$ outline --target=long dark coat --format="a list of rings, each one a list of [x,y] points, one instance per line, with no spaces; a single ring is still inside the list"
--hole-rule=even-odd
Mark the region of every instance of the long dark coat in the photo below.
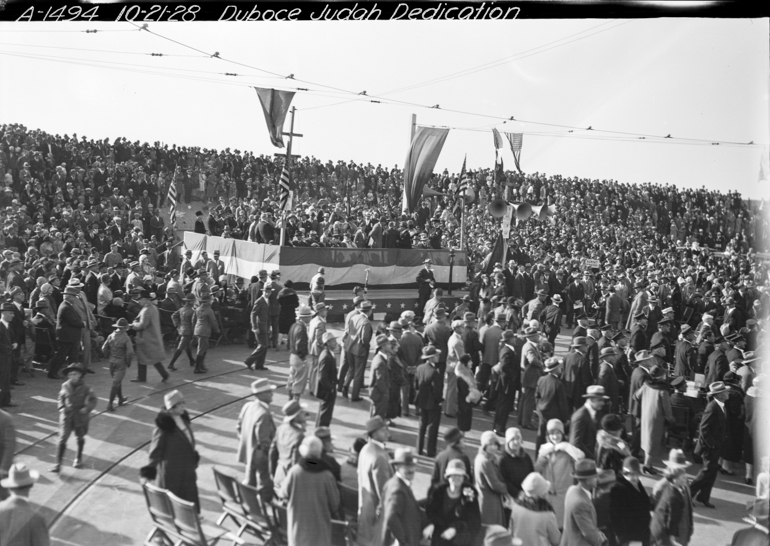
[[[190,428],[190,417],[186,411],[181,418],[188,428],[190,436],[193,438],[191,442],[187,434],[178,428],[173,418],[167,411],[161,410],[155,420],[156,427],[153,433],[149,454],[150,460],[149,466],[155,468],[157,473],[156,482],[157,486],[168,490],[180,498],[195,503],[196,509],[200,510],[198,494],[196,469],[201,458],[195,448],[195,441]],[[145,477],[149,477],[146,472],[144,468]]]
[[[299,305],[299,299],[295,291],[290,288],[283,288],[278,295],[278,300],[280,304],[279,324],[278,322],[279,333],[284,334],[288,334],[289,330],[296,320],[296,309]]]

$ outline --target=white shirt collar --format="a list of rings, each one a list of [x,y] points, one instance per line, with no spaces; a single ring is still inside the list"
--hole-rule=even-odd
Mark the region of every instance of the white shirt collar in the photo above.
[[[411,487],[411,481],[407,479],[398,472],[396,472],[396,474],[402,482],[403,482],[409,487]]]
[[[383,442],[378,441],[372,438],[370,438],[370,442],[376,445],[384,450],[385,449],[386,449],[385,443]]]

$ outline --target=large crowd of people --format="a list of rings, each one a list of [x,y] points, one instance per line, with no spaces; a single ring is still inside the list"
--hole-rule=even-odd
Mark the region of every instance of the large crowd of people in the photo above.
[[[692,508],[713,508],[711,491],[719,474],[736,475],[757,488],[756,524],[767,532],[768,465],[756,407],[767,389],[764,350],[770,304],[769,268],[757,253],[770,249],[768,221],[734,193],[509,173],[496,182],[492,171],[468,173],[475,202],[459,206],[460,175],[435,175],[429,185],[443,196],[424,200],[412,215],[400,213],[401,170],[302,158],[291,168],[299,211],[282,219],[277,207],[280,161],[235,150],[218,151],[51,135],[12,124],[0,126],[0,175],[3,179],[0,277],[6,300],[0,309],[0,406],[12,408],[24,392],[22,378],[43,369],[52,380],[66,379],[58,396],[61,417],[55,473],[60,471],[70,434],[77,435],[76,466],[80,466],[95,394],[85,381],[97,359],[108,358],[111,381],[108,411],[124,406],[123,380],[136,359],[136,382],[146,382],[149,367],[166,380],[184,354],[193,373],[205,375],[209,338],[239,333],[254,351],[243,360],[249,369],[264,370],[268,348],[289,351],[288,401],[277,427],[270,404],[275,385],[261,378],[251,385],[255,398],[240,414],[238,462],[244,465],[244,482],[255,487],[263,503],[288,509],[289,544],[330,544],[331,515],[354,521],[358,544],[510,544],[513,536],[530,544],[687,544],[693,532]],[[162,214],[172,183],[179,203],[205,202],[196,232],[276,244],[284,228],[286,245],[364,248],[459,248],[461,223],[470,263],[468,293],[457,305],[447,306],[427,264],[418,277],[420,307],[375,321],[365,290],[356,288],[341,339],[326,325],[323,272],[310,279],[312,294],[307,306],[277,269],[231,283],[217,254],[192,257]],[[174,390],[157,418],[149,462],[141,475],[199,506],[194,470],[198,460],[183,395]],[[337,396],[344,396],[370,414],[357,443],[358,513],[341,514],[340,468],[334,457],[330,428]],[[506,254],[488,259],[501,225],[486,207],[495,198],[557,208],[554,217],[516,221]],[[31,487],[34,473],[0,453],[1,495]],[[415,448],[388,453],[389,428],[413,416],[418,420]],[[428,497],[417,502],[410,493],[417,457],[433,457],[435,465]],[[481,413],[493,418],[474,459],[466,455],[465,436]],[[314,432],[309,434],[303,401],[310,393],[319,403]],[[532,457],[523,446],[523,430],[532,430],[537,440]],[[649,493],[638,478],[661,474],[662,478]],[[703,465],[692,483],[685,478],[692,460]],[[556,339],[569,336],[569,353],[557,354]],[[167,340],[176,346],[166,369]],[[438,448],[441,423],[451,425]],[[0,409],[0,434],[9,415]]]

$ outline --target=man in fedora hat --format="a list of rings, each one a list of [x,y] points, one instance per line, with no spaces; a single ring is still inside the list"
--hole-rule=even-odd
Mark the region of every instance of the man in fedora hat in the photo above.
[[[518,422],[520,427],[531,430],[535,430],[532,424],[532,415],[535,409],[535,391],[538,382],[543,372],[542,356],[538,344],[540,337],[539,333],[535,328],[526,327],[521,335],[526,341],[521,349],[520,374],[521,392],[518,410]]]
[[[539,378],[535,390],[536,409],[539,417],[539,424],[535,452],[538,453],[541,445],[546,442],[547,424],[551,419],[556,419],[565,424],[569,421],[572,409],[569,405],[564,385],[560,377],[564,359],[552,357],[545,361],[544,366],[545,375]]]
[[[747,506],[748,515],[743,520],[751,525],[751,527],[740,529],[734,533],[730,546],[762,546],[770,543],[770,500],[767,498],[757,498]]]
[[[522,375],[520,363],[517,359],[514,344],[516,336],[512,330],[505,330],[502,337],[502,344],[499,354],[499,363],[493,368],[497,373],[498,378],[494,388],[496,400],[496,405],[493,423],[493,429],[500,436],[504,436],[507,425],[507,421],[521,387],[521,379]]]
[[[372,310],[372,303],[368,300],[363,300],[360,304],[358,313],[353,315],[348,319],[344,333],[345,362],[348,368],[343,389],[343,396],[347,395],[347,391],[352,381],[351,401],[361,401],[360,392],[364,382],[366,362],[369,352],[373,329],[369,316]]]
[[[427,523],[425,514],[418,503],[412,490],[412,485],[417,468],[417,461],[410,448],[397,448],[392,463],[395,473],[385,484],[382,490],[382,527],[381,544],[388,546],[395,544],[406,546],[417,546],[421,543],[423,529]]]
[[[527,320],[538,320],[545,308],[545,303],[549,294],[543,287],[537,290],[534,298],[529,301],[522,310],[523,313]]]
[[[567,490],[565,501],[564,526],[560,546],[601,546],[608,540],[598,527],[597,514],[592,499],[593,491],[598,483],[598,478],[601,471],[597,469],[594,460],[587,458],[576,462],[573,474],[573,478],[577,481],[577,485],[573,485]]]
[[[265,361],[269,344],[268,336],[270,325],[270,297],[272,290],[271,286],[265,285],[262,289],[262,295],[255,300],[250,313],[251,328],[257,341],[257,345],[254,351],[246,358],[244,362],[249,369],[260,370],[265,370]]]
[[[384,443],[389,439],[389,430],[386,422],[381,416],[375,416],[367,421],[365,425],[368,442],[361,450],[359,454],[357,470],[358,482],[358,543],[362,546],[372,546],[380,543],[381,538],[378,534],[379,507],[382,501],[382,493],[385,483],[394,475]]]
[[[604,387],[597,385],[590,385],[583,396],[585,403],[572,414],[570,428],[570,443],[582,451],[588,459],[595,459],[596,436],[602,418],[604,414],[604,407],[608,398],[605,394]]]
[[[394,351],[394,348],[387,336],[383,334],[378,334],[376,338],[377,351],[371,362],[370,393],[371,404],[370,409],[370,416],[374,416],[378,415],[388,420],[388,411],[390,391],[390,384],[391,378],[388,364],[389,358]]]
[[[417,453],[422,455],[426,431],[428,436],[427,443],[427,454],[430,458],[435,456],[441,415],[441,404],[443,400],[443,383],[438,365],[440,353],[433,345],[427,345],[423,349],[421,358],[423,362],[417,369],[415,375],[416,385],[415,406],[419,413],[419,425],[417,441]]]
[[[446,480],[445,471],[450,461],[455,460],[460,460],[465,467],[468,478],[473,476],[472,465],[469,456],[462,451],[465,446],[465,437],[463,432],[458,427],[452,427],[444,433],[445,448],[435,457],[431,482],[432,487]]]
[[[254,399],[246,403],[241,410],[238,419],[237,430],[239,442],[237,456],[238,462],[245,465],[244,478],[244,483],[256,487],[263,502],[270,502],[274,495],[273,483],[270,471],[269,456],[271,446],[276,434],[276,427],[270,408],[276,386],[263,377],[252,382],[251,389]]]
[[[605,347],[601,352],[599,356],[600,364],[596,383],[604,387],[606,395],[609,397],[607,404],[607,409],[608,413],[620,413],[621,409],[620,404],[621,400],[620,393],[622,386],[622,382],[618,377],[616,370],[619,364],[619,356],[614,347]]]
[[[726,430],[725,403],[729,396],[729,390],[723,382],[719,381],[710,384],[708,395],[710,399],[703,413],[699,427],[695,453],[703,458],[703,465],[700,471],[690,486],[693,499],[710,508],[715,507],[710,502],[711,491],[716,480],[727,434]]]
[[[335,355],[339,348],[336,338],[332,332],[325,332],[322,337],[321,353],[318,356],[318,364],[317,379],[314,393],[316,397],[320,399],[320,403],[316,421],[316,427],[328,427],[331,423],[336,397],[336,387],[338,380],[338,374]]]
[[[18,344],[15,340],[11,323],[14,319],[15,307],[12,303],[3,303],[0,309],[0,407],[15,407],[11,400],[12,369],[14,364],[14,352],[17,348]]]
[[[644,350],[650,350],[649,341],[646,333],[647,327],[647,317],[641,310],[634,315],[635,323],[631,331],[629,339],[629,348],[635,353]]]
[[[90,420],[90,413],[96,407],[97,399],[91,388],[86,385],[84,381],[85,371],[79,365],[72,365],[62,371],[67,380],[63,384],[58,396],[58,409],[60,416],[57,447],[56,463],[50,470],[57,474],[60,470],[62,461],[69,437],[74,432],[77,439],[77,454],[73,467],[79,469],[82,465],[83,450]]]
[[[315,304],[313,308],[315,316],[309,322],[307,331],[308,341],[308,354],[307,358],[308,364],[308,378],[311,392],[315,391],[318,367],[318,359],[320,354],[323,349],[323,335],[327,332],[326,324],[329,308],[323,301]]]
[[[697,365],[697,347],[694,342],[695,338],[695,332],[689,325],[685,324],[681,326],[679,337],[674,350],[674,375],[678,377],[683,377],[687,380],[693,379]]]
[[[588,346],[586,337],[582,336],[573,337],[572,343],[570,345],[570,351],[564,359],[564,367],[562,377],[568,401],[570,408],[575,409],[581,405],[582,401],[582,397],[588,386],[593,383],[593,379],[589,360],[587,356]]]
[[[153,300],[153,294],[146,290],[139,290],[137,301],[140,307],[140,312],[129,328],[137,332],[136,336],[137,376],[132,382],[146,382],[147,374],[147,366],[153,365],[161,377],[161,381],[166,382],[170,376],[161,363],[165,357],[165,348],[161,331],[159,311]]]
[[[109,396],[107,410],[114,411],[113,401],[117,397],[119,406],[123,405],[127,402],[127,398],[124,398],[122,392],[122,382],[126,374],[127,368],[131,365],[134,355],[133,345],[127,334],[129,325],[125,318],[121,318],[116,321],[113,327],[116,330],[108,336],[102,347],[103,354],[108,358],[110,374],[112,378],[112,384]]]
[[[269,458],[270,470],[276,491],[280,490],[282,482],[291,467],[299,461],[299,446],[304,438],[307,418],[306,405],[301,403],[297,400],[289,400],[282,408],[284,415],[283,422],[277,427],[273,441],[270,447]]]
[[[48,546],[50,542],[47,525],[43,516],[33,510],[29,502],[29,497],[32,487],[39,477],[39,472],[30,469],[23,463],[17,463],[10,467],[7,477],[0,481],[0,487],[7,489],[10,493],[10,497],[0,503],[0,544],[6,545],[33,546]]]
[[[78,291],[75,287],[66,286],[63,293],[63,301],[60,305],[57,312],[56,338],[58,345],[58,349],[49,363],[48,378],[60,379],[59,370],[66,360],[69,365],[79,360],[80,356],[80,346],[82,338],[82,334],[85,324],[80,315],[74,307]]]
[[[287,387],[290,398],[299,398],[304,391],[308,378],[309,368],[308,361],[310,360],[309,351],[310,340],[308,334],[308,325],[311,321],[312,317],[312,312],[309,307],[302,305],[296,310],[296,322],[289,328],[288,339],[289,361],[290,367],[289,376],[287,382]]]
[[[418,291],[418,310],[424,310],[435,284],[435,280],[433,272],[431,268],[432,262],[429,258],[423,261],[424,267],[417,275]]]
[[[557,336],[560,332],[563,315],[561,307],[563,301],[560,294],[555,294],[552,298],[552,302],[547,306],[544,309],[539,318],[539,319],[543,325],[548,342],[555,346],[555,341]]]

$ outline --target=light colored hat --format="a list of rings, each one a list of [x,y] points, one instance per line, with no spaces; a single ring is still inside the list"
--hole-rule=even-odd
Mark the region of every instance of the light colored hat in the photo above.
[[[29,469],[25,463],[16,463],[11,466],[7,478],[0,480],[0,486],[9,489],[21,488],[32,485],[39,479],[39,472]]]
[[[516,437],[522,438],[521,432],[519,428],[511,427],[506,430],[505,437],[505,444],[507,445],[510,441]]]
[[[691,464],[687,460],[683,450],[679,449],[671,449],[670,451],[668,460],[663,461],[666,466],[670,468],[688,468]]]
[[[553,418],[547,422],[547,432],[551,432],[555,430],[558,430],[564,434],[564,425],[561,420]]]
[[[545,498],[550,490],[551,488],[551,483],[540,474],[536,472],[532,472],[521,482],[521,487],[527,496],[535,498]]]
[[[499,445],[499,439],[494,431],[486,431],[481,434],[480,440],[480,446],[483,448],[494,443],[495,444]]]
[[[323,443],[321,439],[313,435],[309,435],[304,437],[299,447],[299,453],[302,458],[311,458],[316,459],[320,458],[323,451]]]
[[[586,394],[583,395],[583,398],[601,398],[607,400],[610,398],[605,395],[605,388],[601,385],[591,385],[587,387]]]
[[[398,448],[395,450],[394,457],[391,464],[396,465],[400,465],[413,466],[417,464],[414,454],[410,448]]]
[[[336,339],[335,335],[331,332],[326,331],[322,336],[322,343],[325,344],[329,342],[331,340],[336,340]]]
[[[265,392],[270,392],[275,390],[278,387],[265,378],[261,378],[256,380],[251,383],[251,388],[252,394],[259,394]]]
[[[728,392],[728,389],[723,381],[719,381],[709,384],[709,391],[706,396],[712,396],[724,392]]]
[[[283,422],[288,423],[298,416],[301,412],[307,408],[307,405],[299,402],[296,400],[291,400],[285,404],[282,408],[282,412],[284,413],[284,417]]]
[[[467,476],[467,471],[464,462],[460,459],[453,459],[448,462],[444,475],[447,477],[451,475],[458,475]]]
[[[305,305],[301,305],[297,310],[296,313],[297,317],[311,317],[313,313],[309,307]]]
[[[376,416],[366,421],[365,428],[366,432],[370,435],[380,429],[387,425],[384,419],[380,416]]]
[[[179,390],[175,390],[168,393],[164,396],[164,404],[166,409],[168,410],[172,408],[178,404],[184,401],[184,397]]]

